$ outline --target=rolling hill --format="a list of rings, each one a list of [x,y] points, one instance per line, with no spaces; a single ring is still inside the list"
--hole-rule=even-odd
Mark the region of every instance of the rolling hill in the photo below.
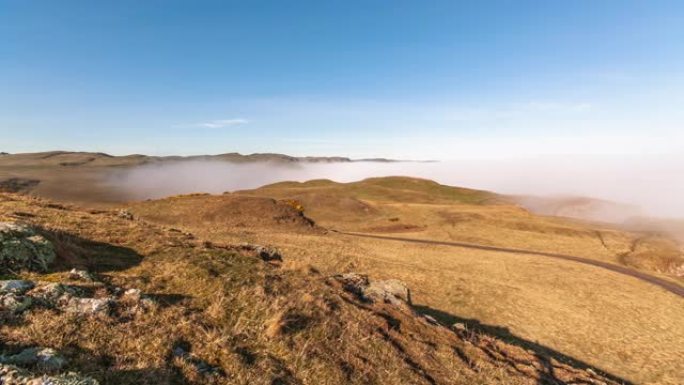
[[[47,381],[51,383],[126,384],[529,384],[586,383],[619,384],[626,381],[526,340],[497,338],[492,334],[459,322],[454,328],[421,314],[421,307],[414,307],[403,284],[355,274],[327,275],[312,268],[302,271],[284,267],[293,256],[269,251],[267,257],[258,246],[211,241],[193,234],[139,219],[125,212],[109,211],[88,212],[47,201],[9,194],[0,194],[1,247],[23,231],[38,235],[48,251],[54,250],[55,258],[46,271],[8,270],[1,264],[0,307],[0,377],[5,381]],[[272,202],[254,201],[264,215],[295,213]],[[252,224],[251,228],[291,230],[292,223],[266,221]],[[200,227],[208,229],[209,222],[220,222],[224,216],[218,214]],[[10,304],[9,299],[25,301],[21,308]],[[35,235],[20,242],[39,242]],[[200,199],[195,196],[177,199]]]
[[[382,279],[398,278],[411,286],[414,308],[446,325],[455,323],[530,349],[594,366],[619,377],[626,383],[677,384],[681,382],[684,330],[681,297],[646,280],[595,266],[550,258],[545,253],[580,256],[595,261],[644,273],[680,287],[683,280],[675,275],[683,260],[677,244],[659,236],[628,232],[605,225],[534,215],[503,197],[487,192],[443,186],[430,181],[407,178],[375,178],[364,181],[344,184],[323,180],[300,183],[286,182],[220,196],[183,196],[131,204],[127,208],[135,215],[165,226],[183,223],[181,229],[218,242],[245,242],[276,244],[290,257],[283,262],[283,269],[302,272],[315,271],[327,276],[347,271],[362,271]],[[256,198],[277,200],[314,220],[317,229],[269,220],[238,227],[231,225],[245,215],[253,216],[230,202]],[[320,229],[400,238],[460,242],[483,247],[461,248],[359,237]],[[265,218],[278,218],[277,212],[262,213]],[[524,250],[512,254],[501,249]],[[216,216],[207,214],[226,209]]]

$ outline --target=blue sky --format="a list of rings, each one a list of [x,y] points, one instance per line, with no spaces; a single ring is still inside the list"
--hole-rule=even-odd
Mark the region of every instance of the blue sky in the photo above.
[[[0,151],[16,152],[55,149],[102,151],[113,153],[182,154],[237,152],[281,152],[290,154],[439,159],[482,157],[522,157],[540,154],[657,155],[682,152],[684,138],[684,3],[678,1],[286,1],[70,1],[0,0]]]

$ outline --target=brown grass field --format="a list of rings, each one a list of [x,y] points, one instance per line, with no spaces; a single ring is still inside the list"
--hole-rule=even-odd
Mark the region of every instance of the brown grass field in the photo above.
[[[235,212],[211,218],[204,215],[243,197],[272,197],[299,201],[306,213],[321,227],[403,237],[457,241],[583,256],[606,262],[626,265],[674,282],[682,282],[681,278],[668,273],[667,269],[683,260],[674,242],[646,234],[624,232],[609,226],[534,215],[490,193],[450,188],[426,181],[392,178],[342,185],[326,181],[278,184],[251,191],[212,197],[180,197],[131,205],[134,213],[161,223],[176,223],[207,238],[232,242],[247,239],[257,242],[276,244],[295,258],[288,259],[283,266],[293,270],[306,270],[310,265],[326,274],[344,271],[361,271],[384,278],[395,277],[405,281],[414,289],[414,299],[421,309],[446,323],[463,322],[491,331],[504,338],[529,341],[598,367],[636,383],[677,384],[682,382],[684,346],[683,299],[649,283],[599,268],[531,255],[517,255],[479,250],[460,250],[445,246],[421,245],[371,239],[354,238],[339,234],[275,226],[268,232],[252,227],[224,226],[223,218],[240,218],[254,214]]]
[[[211,242],[174,229],[143,220],[123,218],[114,211],[85,211],[51,202],[9,194],[0,194],[0,221],[20,221],[36,227],[55,245],[59,258],[48,273],[5,272],[3,276],[53,282],[67,282],[85,291],[101,292],[109,287],[139,288],[156,302],[150,310],[133,313],[121,303],[111,315],[85,317],[38,308],[20,315],[0,314],[0,350],[10,352],[34,345],[56,348],[70,359],[68,369],[94,377],[103,384],[483,384],[505,384],[524,385],[570,383],[618,384],[629,382],[531,341],[511,336],[500,338],[496,333],[467,322],[467,327],[458,331],[431,324],[409,308],[379,303],[369,304],[344,291],[336,281],[306,261],[306,255],[286,255],[284,265],[267,263],[229,243]],[[300,213],[289,205],[260,199],[231,207],[255,207],[269,218],[240,226],[244,232],[290,234],[296,239],[299,235],[328,242],[320,230],[303,221]],[[178,345],[191,350],[193,359],[210,364],[219,374],[203,376],[191,363],[172,357],[171,352]],[[89,269],[104,283],[71,282],[67,270],[74,267]],[[444,322],[454,321],[439,313],[433,314]],[[188,199],[206,199],[212,197],[192,196]],[[419,305],[417,311],[428,311]]]
[[[138,288],[159,298],[160,306],[152,313],[133,320],[109,319],[79,324],[72,318],[46,313],[31,313],[23,323],[0,325],[0,335],[9,348],[37,343],[65,350],[75,359],[72,369],[93,375],[105,383],[208,383],[189,368],[168,358],[168,351],[179,342],[191,344],[194,353],[230,374],[215,383],[266,384],[524,384],[601,383],[586,368],[608,375],[601,382],[677,385],[684,383],[684,299],[643,280],[597,267],[535,255],[354,237],[330,231],[335,230],[572,255],[624,267],[684,286],[682,245],[661,232],[628,230],[613,225],[531,214],[508,197],[488,192],[451,187],[413,178],[376,178],[345,185],[325,180],[280,183],[253,190],[221,195],[194,194],[144,202],[119,203],[120,197],[101,183],[104,172],[118,165],[63,166],[41,165],[0,167],[0,178],[40,179],[30,193],[87,207],[89,211],[13,194],[1,195],[0,220],[23,220],[40,226],[60,247],[60,265],[46,275],[28,274],[44,280],[61,280],[71,266],[88,267],[113,284]],[[466,334],[428,325],[420,318],[387,306],[359,304],[330,282],[329,276],[351,271],[365,273],[375,279],[401,279],[411,288],[415,312],[431,315],[444,325],[465,324]],[[286,258],[278,267],[266,264],[232,246],[246,242],[277,246]],[[133,213],[135,221],[121,219],[108,209],[121,206]]]

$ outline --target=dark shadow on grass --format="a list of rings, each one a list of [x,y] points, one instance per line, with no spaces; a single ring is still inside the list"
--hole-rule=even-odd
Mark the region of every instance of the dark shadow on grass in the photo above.
[[[554,368],[550,361],[550,358],[579,369],[585,370],[589,369],[613,381],[626,385],[633,385],[633,383],[627,380],[590,365],[582,361],[568,356],[562,353],[550,348],[522,338],[511,333],[509,329],[505,327],[483,324],[479,320],[460,317],[443,311],[426,306],[420,305],[414,305],[413,307],[418,313],[431,316],[445,326],[451,326],[457,323],[463,324],[466,328],[466,330],[495,337],[510,344],[532,351],[544,370],[540,375],[539,385],[560,384],[565,384],[565,382],[557,378],[554,373]]]
[[[167,365],[163,365],[158,367],[136,368],[115,368],[119,363],[114,355],[85,348],[77,344],[73,344],[65,347],[59,351],[69,358],[69,363],[66,369],[94,378],[101,384],[134,385],[180,385],[190,383],[189,379],[179,372],[172,366],[170,360]]]
[[[190,299],[191,297],[186,295],[178,294],[153,293],[152,293],[144,294],[153,300],[162,307],[166,307],[176,305],[182,303],[182,302]]]
[[[125,270],[137,265],[143,260],[143,256],[132,249],[125,247],[102,242],[92,241],[70,233],[62,231],[50,231],[43,229],[38,229],[40,233],[53,243],[57,256],[56,260],[50,268],[52,272],[66,271],[74,268],[87,270],[94,273],[101,273]]]

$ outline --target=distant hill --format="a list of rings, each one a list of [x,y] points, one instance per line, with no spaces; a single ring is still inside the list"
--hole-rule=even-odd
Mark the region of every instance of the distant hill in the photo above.
[[[0,162],[0,166],[61,166],[69,167],[80,166],[132,166],[153,163],[181,161],[225,161],[235,163],[260,162],[293,163],[303,162],[308,163],[330,163],[371,162],[394,162],[394,160],[380,158],[355,160],[347,157],[316,157],[312,156],[298,157],[274,153],[257,153],[251,154],[229,153],[214,155],[177,156],[152,156],[137,154],[121,156],[115,156],[104,153],[92,152],[51,151],[47,152],[13,154],[3,153]]]

